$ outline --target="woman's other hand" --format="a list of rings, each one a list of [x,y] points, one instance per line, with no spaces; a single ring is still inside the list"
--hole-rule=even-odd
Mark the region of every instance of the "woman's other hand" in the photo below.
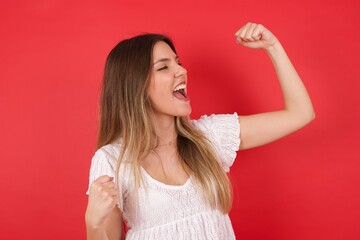
[[[240,44],[246,47],[258,49],[263,49],[267,50],[275,45],[279,42],[277,38],[267,29],[263,26],[264,25],[248,22],[235,33],[236,39],[236,43]]]
[[[95,228],[100,227],[104,224],[106,217],[109,216],[117,204],[119,199],[118,195],[118,191],[113,180],[115,178],[104,175],[95,180],[90,186],[89,193],[89,197],[88,204],[86,212],[86,217],[85,215],[87,225],[89,225]]]

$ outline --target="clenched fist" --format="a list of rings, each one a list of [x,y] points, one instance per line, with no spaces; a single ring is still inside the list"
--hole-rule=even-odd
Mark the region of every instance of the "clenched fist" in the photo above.
[[[90,186],[88,204],[86,212],[86,216],[85,216],[87,224],[94,226],[101,226],[104,222],[106,218],[111,212],[117,204],[119,199],[118,195],[118,191],[113,180],[115,178],[104,175],[95,180]]]
[[[251,23],[249,22],[241,28],[235,33],[237,43],[250,48],[257,48],[268,49],[273,46],[279,42],[275,36],[267,29],[262,25],[261,24]]]

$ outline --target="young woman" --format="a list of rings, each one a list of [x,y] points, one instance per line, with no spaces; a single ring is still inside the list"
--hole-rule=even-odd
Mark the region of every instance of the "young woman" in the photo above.
[[[187,70],[182,67],[173,44],[169,38],[155,34],[145,34],[122,41],[110,52],[106,64],[101,98],[100,127],[98,142],[98,150],[93,157],[90,172],[89,198],[86,214],[87,239],[120,239],[122,234],[122,224],[124,220],[129,229],[126,234],[126,239],[235,239],[234,233],[228,214],[231,207],[231,186],[226,174],[235,159],[237,150],[252,148],[269,143],[301,128],[314,119],[314,111],[308,93],[277,38],[261,24],[248,23],[235,33],[237,43],[246,47],[264,49],[272,60],[282,89],[285,104],[283,110],[241,117],[236,114],[203,116],[198,120],[192,120],[188,118],[191,108],[186,88],[187,82]]]

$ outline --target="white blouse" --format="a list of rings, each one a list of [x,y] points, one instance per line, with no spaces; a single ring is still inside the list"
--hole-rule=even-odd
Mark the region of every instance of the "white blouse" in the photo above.
[[[215,240],[235,239],[234,232],[228,214],[224,214],[217,210],[212,210],[202,199],[200,192],[190,176],[186,183],[180,186],[168,185],[158,181],[153,178],[141,167],[141,171],[144,183],[137,191],[133,191],[134,183],[129,164],[123,162],[120,167],[119,182],[121,192],[119,204],[123,218],[129,228],[126,234],[126,240],[132,240],[153,239],[160,240],[164,239],[189,240]],[[230,167],[235,159],[240,142],[240,128],[238,120],[238,114],[230,114],[203,116],[197,120],[192,120],[193,125],[204,133],[213,146],[223,167],[224,171],[228,172]],[[90,171],[89,185],[100,176],[104,175],[115,176],[116,161],[120,151],[121,143],[118,141],[111,144],[106,145],[97,150],[92,160]]]

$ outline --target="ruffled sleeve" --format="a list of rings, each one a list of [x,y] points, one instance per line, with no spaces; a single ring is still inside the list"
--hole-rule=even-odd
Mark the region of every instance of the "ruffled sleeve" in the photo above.
[[[116,168],[118,151],[114,150],[114,147],[110,145],[106,145],[96,151],[92,159],[91,164],[89,178],[89,187],[86,194],[89,194],[89,190],[90,186],[95,180],[101,176],[106,175],[111,176],[109,177],[114,177],[114,182],[115,180]],[[119,185],[121,190],[121,194],[119,194],[119,201],[118,205],[122,212],[123,208],[124,195],[125,196],[127,192],[122,175],[119,178]],[[121,171],[122,167],[120,170]]]
[[[115,177],[116,166],[116,162],[112,161],[111,157],[102,149],[98,149],[95,153],[92,159],[91,164],[89,178],[89,187],[95,180],[101,176],[106,175],[110,176],[111,177]],[[89,190],[85,193],[89,194]]]
[[[210,142],[213,146],[220,160],[224,170],[228,173],[236,157],[236,153],[239,149],[240,141],[240,126],[237,113],[232,114],[213,114],[209,116],[205,115],[197,120],[193,120],[194,126],[201,131]]]

